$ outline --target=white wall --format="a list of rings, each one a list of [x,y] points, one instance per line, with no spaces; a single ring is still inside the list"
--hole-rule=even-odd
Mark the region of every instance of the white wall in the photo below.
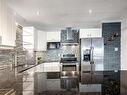
[[[127,19],[125,19],[123,20],[121,26],[122,24],[121,33],[121,70],[127,70]]]
[[[2,38],[2,45],[16,46],[15,45],[16,33],[15,18],[13,12],[7,5],[6,0],[0,0],[0,35]]]

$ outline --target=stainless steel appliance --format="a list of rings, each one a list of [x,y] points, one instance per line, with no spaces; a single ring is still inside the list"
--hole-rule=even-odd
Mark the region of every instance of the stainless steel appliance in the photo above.
[[[61,63],[76,63],[77,61],[77,57],[75,57],[75,54],[64,54],[62,58],[61,59]]]
[[[64,54],[66,55],[62,55],[64,56],[62,57],[60,62],[61,64],[61,71],[78,71],[79,67],[78,64],[79,66],[78,60],[77,62],[77,57],[75,57],[75,54]]]
[[[78,29],[74,29],[70,27],[68,27],[64,30],[61,30],[61,43],[66,43],[70,44],[71,43],[79,43],[79,30]]]
[[[99,88],[103,80],[103,69],[104,71],[103,61],[104,49],[103,38],[84,38],[80,40],[81,54],[81,84],[86,84],[88,88],[88,86],[94,84],[94,87],[96,83],[96,87],[98,86]],[[101,88],[100,89],[101,91]]]
[[[60,63],[61,61],[61,88],[63,89],[70,90],[74,89],[73,90],[77,89],[78,85],[78,81],[77,83],[78,79],[79,68],[79,64],[77,60],[77,57],[75,57],[75,54],[64,54],[63,57],[62,56]]]
[[[60,47],[60,42],[47,42],[47,50],[52,50],[61,48]]]

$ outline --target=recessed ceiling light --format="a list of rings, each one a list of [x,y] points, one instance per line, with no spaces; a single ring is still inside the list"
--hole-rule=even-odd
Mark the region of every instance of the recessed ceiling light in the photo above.
[[[92,9],[89,9],[89,14],[93,13],[92,12]]]
[[[40,15],[40,13],[41,12],[37,11],[37,15]]]
[[[15,25],[18,26],[19,25],[18,22],[15,22]]]

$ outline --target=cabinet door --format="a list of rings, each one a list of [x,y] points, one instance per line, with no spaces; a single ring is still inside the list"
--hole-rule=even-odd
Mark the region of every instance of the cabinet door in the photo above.
[[[35,95],[38,93],[40,93],[47,90],[45,89],[47,88],[46,85],[46,73],[39,72],[41,73],[38,72],[34,74],[34,91]]]
[[[47,47],[46,40],[46,32],[42,31],[36,31],[35,34],[35,39],[34,37],[35,44],[34,42],[35,46],[35,50],[38,51],[46,51]]]
[[[89,38],[102,37],[102,30],[98,28],[93,29],[95,28],[91,29],[80,29],[80,38]]]
[[[54,31],[56,32],[53,31],[51,32],[47,32],[47,42],[60,42],[60,32],[58,31]]]

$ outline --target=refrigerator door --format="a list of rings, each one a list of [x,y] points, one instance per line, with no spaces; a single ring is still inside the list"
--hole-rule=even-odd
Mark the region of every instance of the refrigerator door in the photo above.
[[[93,55],[94,66],[96,67],[93,67],[93,71],[103,71],[104,70],[103,59],[104,52],[103,39],[101,38],[93,38],[92,41],[93,52],[92,57]]]
[[[85,39],[81,39],[81,71],[90,71],[91,70],[90,59],[91,61],[90,56],[90,51],[91,43],[91,39],[87,38],[89,39],[86,38]]]
[[[103,44],[103,38],[84,38],[86,39],[81,39],[81,83],[84,84],[101,84],[103,79],[103,69],[104,71],[103,62],[104,47]],[[84,54],[86,59],[85,61],[84,59]],[[90,59],[88,56],[90,53]],[[90,52],[87,51],[89,50]],[[89,59],[91,60],[88,60]]]

